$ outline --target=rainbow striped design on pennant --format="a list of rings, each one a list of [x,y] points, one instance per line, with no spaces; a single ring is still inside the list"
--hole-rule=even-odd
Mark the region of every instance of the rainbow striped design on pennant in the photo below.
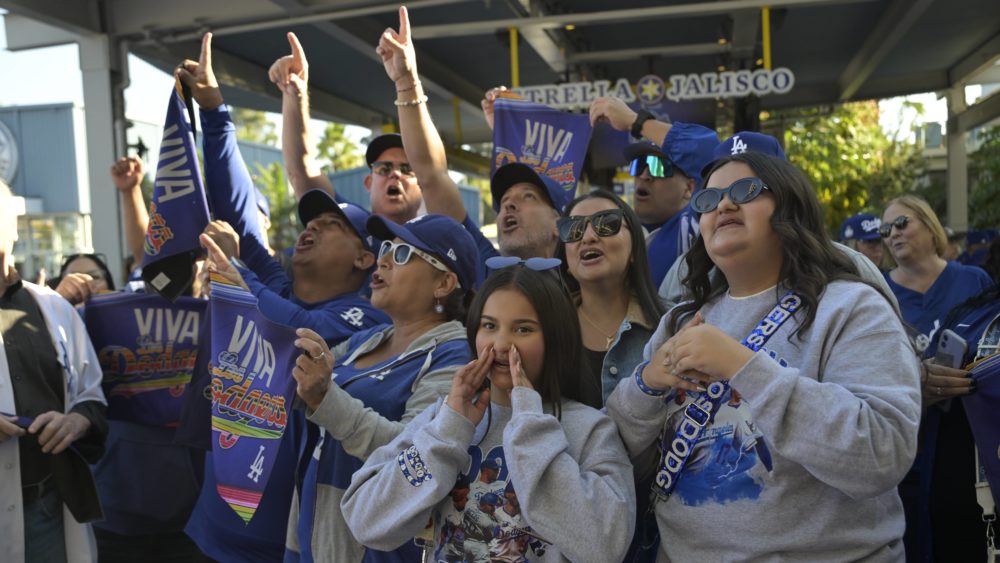
[[[280,440],[283,434],[283,428],[280,430],[271,430],[253,427],[247,424],[229,420],[213,415],[212,420],[212,425],[213,431],[219,431],[241,437],[245,436],[259,438]]]
[[[217,484],[217,491],[222,499],[229,505],[244,522],[245,525],[248,524],[258,507],[263,493],[234,487]]]

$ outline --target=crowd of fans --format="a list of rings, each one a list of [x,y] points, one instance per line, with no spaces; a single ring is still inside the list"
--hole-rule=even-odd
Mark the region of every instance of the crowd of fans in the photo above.
[[[396,92],[400,133],[377,136],[366,149],[371,213],[341,198],[308,151],[309,66],[299,39],[288,33],[291,53],[276,60],[268,74],[282,96],[282,151],[303,229],[292,249],[272,249],[267,239],[270,203],[255,189],[238,149],[235,128],[211,67],[211,34],[205,34],[200,59],[180,62],[176,77],[188,87],[200,111],[206,191],[215,218],[200,236],[204,251],[188,296],[210,299],[212,276],[247,290],[269,320],[298,329],[293,377],[297,396],[258,510],[249,523],[239,518],[217,494],[213,452],[182,441],[179,426],[157,427],[106,418],[101,366],[79,314],[99,293],[145,291],[137,270],[120,290],[102,254],[69,255],[47,287],[22,280],[14,267],[15,213],[9,188],[0,184],[0,375],[1,561],[473,561],[986,561],[987,526],[976,497],[975,441],[962,399],[978,391],[965,365],[996,350],[1000,245],[994,231],[957,234],[944,228],[928,203],[910,194],[883,203],[881,215],[859,214],[847,219],[831,241],[814,188],[771,136],[745,131],[720,142],[716,132],[696,124],[662,122],[611,97],[593,101],[589,117],[639,139],[624,150],[636,188],[631,202],[600,188],[561,204],[559,185],[527,164],[505,163],[491,177],[499,249],[483,236],[462,203],[420,82],[406,10],[400,9],[400,27],[380,35],[376,51]],[[110,171],[121,196],[127,249],[140,264],[149,217],[140,187],[146,170],[138,158],[121,158]],[[944,366],[937,349],[945,330],[968,343],[963,358]],[[486,93],[482,105],[491,128],[500,86]],[[186,390],[197,401],[203,390],[192,380]]]

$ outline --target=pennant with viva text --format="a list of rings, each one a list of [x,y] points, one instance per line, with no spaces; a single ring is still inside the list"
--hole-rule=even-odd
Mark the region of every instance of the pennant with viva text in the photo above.
[[[295,329],[269,321],[258,309],[256,298],[246,290],[223,282],[221,278],[213,276],[210,301],[211,337],[212,448],[218,494],[246,524],[250,522],[260,503],[286,427],[295,389],[295,382],[291,375],[298,352],[294,345]]]
[[[177,86],[172,90],[167,112],[156,173],[142,260],[142,276],[147,285],[172,302],[190,286],[194,278],[193,265],[200,252],[199,236],[209,222],[209,211],[198,161],[192,127],[187,114],[183,95],[178,81]]]
[[[505,96],[497,99],[494,104],[494,143],[491,167],[491,176],[500,166],[513,162],[519,162],[530,165],[540,174],[546,175],[557,182],[565,190],[566,199],[561,202],[554,202],[559,209],[574,197],[577,184],[587,152],[592,131],[588,115],[565,112],[541,104]]]
[[[191,379],[197,355],[200,328],[207,306],[207,301],[182,297],[172,303],[155,294],[129,293],[113,293],[92,297],[83,311],[84,320],[103,372],[103,390],[108,402],[107,418],[155,426],[175,427],[180,417],[183,394]]]

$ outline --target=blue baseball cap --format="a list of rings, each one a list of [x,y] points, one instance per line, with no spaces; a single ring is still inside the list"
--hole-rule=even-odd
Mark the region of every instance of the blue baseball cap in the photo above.
[[[844,220],[840,228],[840,241],[845,242],[849,240],[858,240],[867,241],[880,239],[879,228],[881,224],[881,219],[869,214],[859,213]]]
[[[368,219],[367,230],[382,241],[398,238],[409,244],[433,255],[444,262],[449,269],[455,273],[462,288],[471,290],[475,285],[477,268],[479,263],[479,253],[475,242],[471,235],[463,226],[449,217],[437,214],[427,214],[413,219],[403,224],[397,224],[379,215],[373,215]]]
[[[773,136],[751,131],[742,131],[733,135],[717,145],[714,149],[711,161],[706,164],[702,170],[703,177],[716,161],[726,157],[747,152],[757,152],[767,154],[783,160],[788,160],[778,140]]]
[[[625,148],[625,158],[630,161],[637,157],[649,154],[656,155],[669,160],[685,175],[701,183],[701,172],[712,158],[713,149],[718,145],[718,137],[715,131],[697,124],[674,122],[660,147],[652,142],[644,141],[631,144]]]
[[[368,145],[366,151],[366,161],[369,167],[372,167],[373,163],[377,161],[379,157],[382,153],[391,148],[399,148],[403,149],[402,135],[394,133],[387,133],[374,138]]]
[[[500,498],[500,496],[495,493],[489,492],[482,495],[479,500],[478,504],[483,505],[490,505],[495,507],[504,505],[504,500]]]
[[[299,201],[298,206],[298,212],[300,220],[304,225],[321,214],[327,212],[333,212],[346,219],[355,233],[363,243],[366,249],[374,253],[376,252],[375,240],[366,229],[366,223],[371,215],[365,210],[353,204],[347,203],[338,204],[328,192],[322,189],[314,189],[305,193]]]
[[[543,174],[539,174],[531,167],[522,163],[508,163],[498,168],[491,179],[491,190],[494,210],[500,212],[500,202],[505,192],[514,185],[520,183],[528,183],[539,187],[548,196],[550,205],[560,212],[565,205],[567,190],[563,189],[559,183]]]
[[[993,229],[977,230],[971,229],[966,232],[966,245],[985,244],[990,243],[993,239],[997,237],[997,230]]]
[[[258,209],[270,220],[270,207],[269,202],[265,194],[258,188],[256,191],[256,201]]]

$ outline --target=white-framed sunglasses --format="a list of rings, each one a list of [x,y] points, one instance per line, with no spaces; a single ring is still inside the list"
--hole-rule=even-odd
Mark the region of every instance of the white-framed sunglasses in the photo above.
[[[387,254],[391,254],[393,262],[398,265],[403,265],[407,264],[413,255],[417,255],[436,269],[446,273],[452,271],[442,261],[414,246],[405,242],[395,243],[391,241],[383,241],[378,252],[378,258],[380,259]]]

